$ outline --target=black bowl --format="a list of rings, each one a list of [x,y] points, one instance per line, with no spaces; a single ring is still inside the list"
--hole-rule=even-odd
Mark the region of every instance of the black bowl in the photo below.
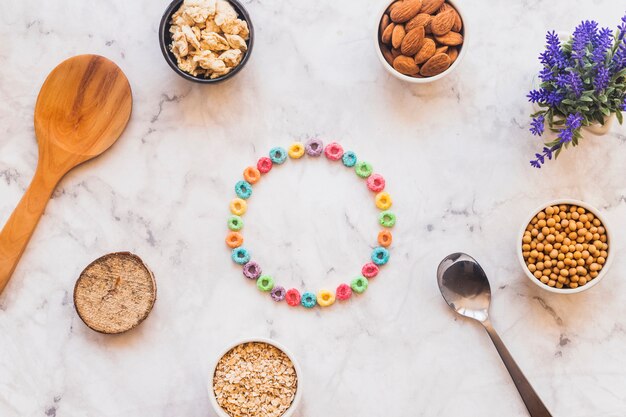
[[[235,68],[228,73],[220,77],[212,79],[201,76],[194,76],[182,70],[178,67],[176,58],[169,48],[172,42],[171,35],[169,31],[171,19],[172,15],[179,9],[184,0],[173,0],[164,13],[161,20],[159,28],[159,40],[162,53],[169,66],[179,75],[184,78],[191,81],[208,84],[221,82],[235,75],[244,67],[248,60],[252,51],[254,40],[254,29],[249,14],[243,6],[238,0],[227,0],[237,11],[239,19],[246,21],[249,29],[249,38],[247,42],[247,50],[245,51],[241,61]]]

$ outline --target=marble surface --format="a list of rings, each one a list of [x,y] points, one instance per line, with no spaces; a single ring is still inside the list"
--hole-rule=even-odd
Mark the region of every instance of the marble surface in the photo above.
[[[271,337],[289,347],[301,362],[304,397],[298,416],[526,416],[525,408],[487,335],[479,325],[455,316],[441,300],[434,274],[440,259],[454,251],[467,251],[484,264],[493,288],[492,321],[519,364],[556,417],[620,417],[626,415],[626,298],[624,242],[626,223],[626,188],[624,181],[626,130],[616,125],[606,137],[591,138],[540,171],[529,168],[528,161],[541,144],[527,133],[530,108],[525,99],[546,29],[569,30],[585,17],[616,27],[625,5],[609,0],[478,2],[461,1],[470,35],[467,56],[457,72],[434,85],[411,86],[394,79],[380,66],[372,42],[379,1],[245,1],[257,30],[255,49],[248,66],[229,83],[201,87],[178,78],[163,61],[157,40],[157,26],[167,1],[7,0],[0,4],[0,223],[5,222],[30,181],[38,157],[31,118],[38,90],[48,72],[61,60],[76,54],[97,52],[119,63],[133,86],[134,106],[131,122],[120,141],[102,157],[70,173],[60,184],[6,291],[0,296],[0,416],[212,416],[206,390],[210,365],[224,345],[251,336]],[[232,187],[244,168],[271,148],[314,136],[337,140],[372,162],[387,179],[399,219],[390,262],[365,295],[331,309],[308,311],[275,304],[243,279],[223,242]],[[284,285],[315,290],[334,286],[356,275],[376,240],[376,211],[368,192],[353,173],[323,160],[305,160],[278,168],[255,188],[245,226],[247,244],[258,261]],[[558,197],[580,198],[601,209],[613,228],[615,261],[604,282],[587,292],[573,296],[551,295],[527,281],[515,256],[515,238],[521,223],[534,207]],[[150,317],[138,329],[121,336],[104,336],[87,329],[74,312],[71,293],[78,274],[90,262],[106,252],[132,250],[152,266],[158,283],[158,301]]]

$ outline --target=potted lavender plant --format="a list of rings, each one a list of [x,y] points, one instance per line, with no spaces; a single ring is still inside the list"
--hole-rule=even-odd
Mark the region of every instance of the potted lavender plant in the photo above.
[[[546,142],[542,151],[530,162],[533,167],[540,168],[546,161],[557,157],[562,150],[570,146],[577,146],[581,138],[583,128],[596,127],[596,133],[601,132],[598,126],[604,126],[612,117],[616,117],[619,123],[623,122],[622,111],[626,110],[626,15],[614,34],[609,28],[599,28],[595,21],[583,21],[575,30],[572,36],[563,43],[555,31],[548,32],[546,36],[547,43],[545,51],[540,54],[539,59],[543,67],[537,76],[541,84],[526,96],[539,110],[531,115],[532,119],[530,131],[533,135],[542,136],[546,129],[556,134],[556,139]]]

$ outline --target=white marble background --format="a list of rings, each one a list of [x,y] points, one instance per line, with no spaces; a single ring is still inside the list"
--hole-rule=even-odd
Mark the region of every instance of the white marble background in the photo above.
[[[450,252],[462,250],[476,256],[489,274],[493,290],[492,320],[514,356],[556,417],[623,417],[626,413],[626,297],[624,244],[626,223],[626,129],[617,126],[605,137],[591,139],[540,171],[529,168],[528,160],[540,144],[527,132],[529,107],[525,99],[546,29],[569,30],[585,17],[615,27],[626,8],[626,3],[612,0],[462,2],[470,35],[466,59],[456,74],[432,86],[409,86],[387,75],[376,58],[372,37],[381,1],[245,1],[256,27],[256,45],[248,66],[233,80],[218,86],[199,86],[178,78],[163,61],[157,40],[157,26],[167,1],[5,0],[0,5],[0,220],[3,224],[28,185],[38,159],[31,117],[38,90],[48,72],[63,59],[81,53],[99,53],[117,62],[129,77],[135,98],[132,120],[120,141],[107,154],[71,173],[62,181],[0,302],[0,416],[86,417],[151,416],[212,416],[206,392],[209,367],[220,349],[236,339],[257,335],[275,338],[292,349],[303,367],[304,401],[298,417],[393,416],[526,416],[526,411],[490,340],[478,324],[456,317],[441,300],[435,281],[435,266]],[[337,140],[372,162],[387,179],[399,218],[391,261],[364,296],[328,310],[305,311],[274,304],[242,278],[223,242],[232,188],[244,167],[275,146],[316,135]],[[352,173],[322,160],[307,160],[282,166],[256,187],[244,230],[256,259],[282,283],[315,290],[347,280],[357,273],[376,239],[376,211],[365,188]],[[522,221],[534,207],[557,197],[577,197],[599,207],[613,225],[615,262],[604,282],[586,293],[568,297],[548,294],[526,280],[515,256],[515,238]],[[72,309],[71,293],[78,274],[92,259],[118,249],[136,252],[153,268],[160,294],[150,318],[135,331],[116,337],[98,335],[85,327]]]

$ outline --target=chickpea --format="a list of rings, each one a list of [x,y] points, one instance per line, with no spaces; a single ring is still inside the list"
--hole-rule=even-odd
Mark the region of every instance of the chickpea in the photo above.
[[[581,286],[586,284],[587,283],[587,279],[585,277],[581,277],[583,278],[580,278],[578,284],[579,282],[579,286],[580,284]]]
[[[551,254],[549,254],[552,259],[556,259],[558,255],[558,253],[557,249],[553,249],[550,253]]]
[[[547,284],[549,282],[549,278],[545,276],[542,276],[539,278],[542,283]]]
[[[537,225],[538,228],[542,228],[546,227],[547,222],[546,221],[545,219],[540,219],[542,220],[538,220]]]
[[[578,282],[580,278],[576,275],[570,277],[570,282]]]
[[[599,219],[598,218],[594,218],[592,222],[594,226],[598,227],[601,226],[601,223]]]
[[[595,215],[592,214],[594,213],[589,212],[587,213],[589,221],[593,221],[595,219]]]
[[[563,276],[558,276],[557,280],[558,282],[563,284],[564,282],[565,284],[566,278]]]
[[[557,258],[559,261],[563,261],[565,259],[565,255],[563,253],[559,253],[557,257]]]
[[[537,240],[541,242],[542,241],[546,238],[545,237],[542,233],[539,233],[536,238]]]
[[[569,246],[572,243],[570,238],[564,237],[563,242],[562,241],[563,245]]]
[[[570,277],[573,276],[577,275],[577,269],[575,268],[570,268],[568,271]]]
[[[559,234],[555,237],[556,242],[561,243],[565,240],[564,239],[563,235]]]
[[[533,240],[530,244],[531,248],[531,249],[535,249],[537,245],[537,242]]]
[[[554,227],[556,224],[556,222],[554,218],[551,218],[547,219],[546,223],[548,227]]]
[[[573,282],[569,284],[570,288],[572,288],[573,289],[578,287],[578,284],[575,282]]]
[[[584,259],[588,259],[590,255],[590,252],[587,250],[583,250],[582,254],[582,258]]]
[[[549,235],[550,233],[550,229],[546,226],[541,229],[541,233],[545,236]]]
[[[526,260],[529,256],[530,254],[530,252],[523,252],[523,256]]]
[[[530,244],[532,240],[532,238],[530,234],[525,234],[522,239],[523,243]]]
[[[576,271],[577,275],[582,276],[586,276],[587,274],[587,270],[583,267],[582,266],[578,266],[576,269]]]
[[[555,211],[554,207],[550,206],[546,208],[545,211],[546,214],[551,216],[552,215],[556,212]]]
[[[567,214],[563,211],[559,212],[559,215],[560,219],[565,219],[567,218]]]
[[[587,223],[589,220],[588,216],[586,215],[588,214],[581,214],[579,220],[584,223]]]
[[[538,230],[533,228],[531,231],[531,235],[532,237],[536,237],[539,233],[539,231]]]
[[[529,252],[531,249],[529,244],[523,244],[522,246],[522,250],[526,252]]]
[[[546,241],[548,241],[550,243],[554,243],[555,239],[555,237],[552,231],[550,234],[546,236]]]
[[[536,265],[536,269],[540,271],[544,270],[544,263],[542,262],[538,262]]]
[[[560,275],[565,277],[569,276],[569,271],[566,269],[561,269],[559,273],[560,273]]]
[[[563,288],[563,284],[559,282],[556,282],[556,283],[555,287],[560,289]]]
[[[559,270],[563,270],[565,267],[565,263],[562,261],[558,261],[556,266],[558,269]]]
[[[581,259],[582,255],[582,253],[578,250],[574,252],[573,256],[575,260],[577,260]]]
[[[607,258],[608,254],[606,250],[601,250],[600,253],[600,257]]]
[[[592,263],[589,268],[591,272],[599,271],[601,268],[601,266],[597,263]]]
[[[587,233],[587,229],[586,229],[583,227],[582,227],[577,230],[577,233],[580,238],[581,237],[585,237],[585,236]]]
[[[577,261],[577,265],[580,266],[584,266],[585,264],[585,260],[583,259],[578,259]]]
[[[545,260],[543,263],[545,267],[545,268],[549,269],[553,267],[553,264],[551,260]]]
[[[544,252],[549,253],[553,250],[553,245],[549,243],[545,244],[544,248]]]
[[[595,271],[591,272],[590,272],[589,276],[592,278],[596,278],[598,276],[599,272]]]
[[[540,252],[543,252],[544,250],[544,244],[542,243],[538,243],[536,247],[536,250]]]
[[[545,219],[546,215],[545,212],[539,212],[536,217],[541,220],[541,219]]]

